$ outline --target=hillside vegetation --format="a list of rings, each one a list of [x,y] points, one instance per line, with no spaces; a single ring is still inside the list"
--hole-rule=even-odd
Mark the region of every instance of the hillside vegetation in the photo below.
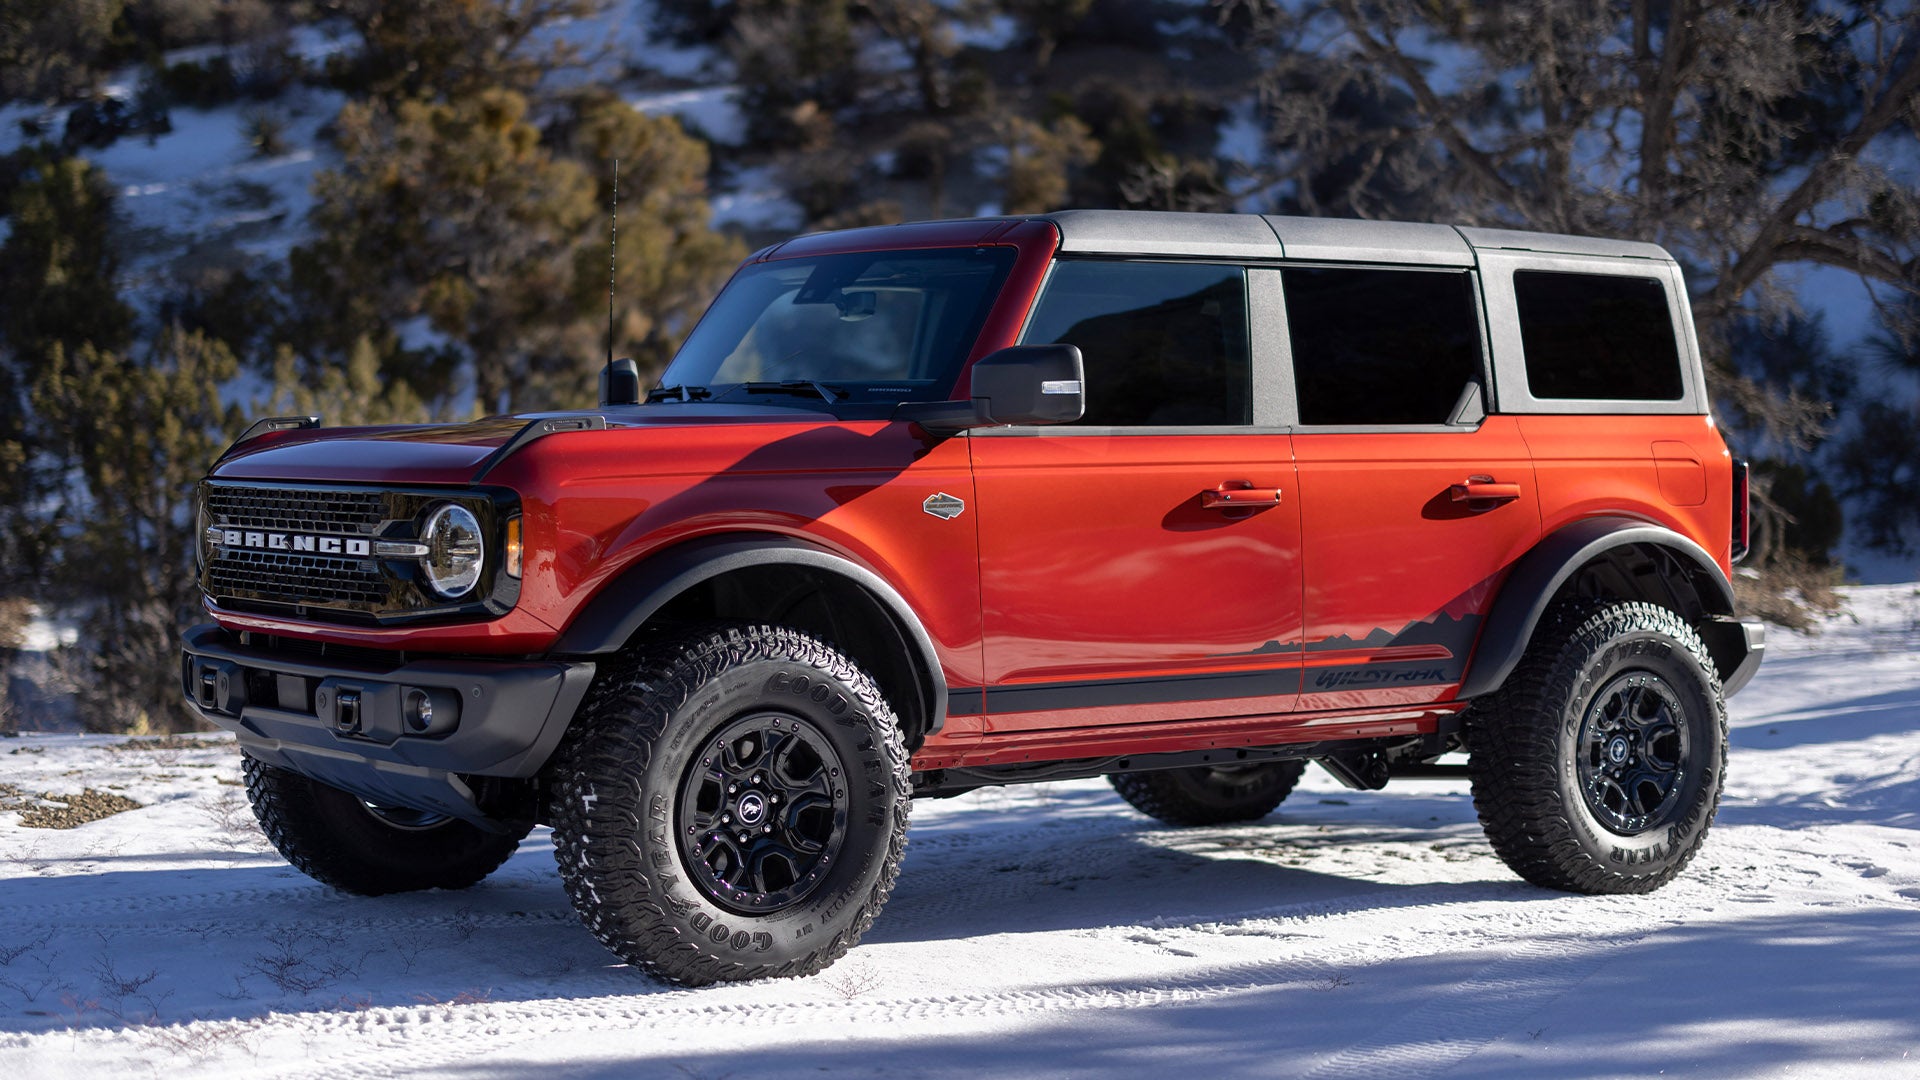
[[[217,451],[257,414],[317,411],[330,423],[385,422],[590,404],[607,337],[607,246],[616,158],[621,192],[614,349],[657,371],[734,264],[757,244],[804,229],[1077,206],[1241,211],[1444,221],[1655,240],[1685,264],[1720,419],[1737,451],[1755,460],[1761,532],[1749,602],[1784,623],[1805,623],[1834,580],[1842,536],[1904,556],[1920,521],[1920,21],[1909,3],[1662,2],[1529,4],[1101,0],[0,0],[0,664],[36,609],[78,626],[56,658],[82,724],[103,731],[168,731],[189,722],[173,703],[175,628],[192,615],[190,487]],[[1873,325],[1829,327],[1795,290],[1813,270],[1855,275],[1875,300]]]

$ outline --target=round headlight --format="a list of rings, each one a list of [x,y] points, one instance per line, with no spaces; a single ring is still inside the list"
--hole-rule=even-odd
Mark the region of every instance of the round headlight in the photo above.
[[[439,507],[428,519],[423,536],[428,551],[420,560],[429,583],[435,592],[446,598],[456,598],[471,590],[479,578],[484,556],[484,543],[479,523],[473,513],[461,506],[449,504]]]
[[[213,529],[211,515],[207,507],[204,495],[196,496],[196,515],[194,539],[195,568],[197,572],[203,570],[209,560],[213,543]]]

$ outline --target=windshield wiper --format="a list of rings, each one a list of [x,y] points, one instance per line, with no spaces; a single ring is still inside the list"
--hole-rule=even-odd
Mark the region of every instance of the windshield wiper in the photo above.
[[[711,398],[713,392],[706,387],[681,385],[679,386],[659,386],[649,391],[646,399],[648,403],[653,403],[671,400],[689,402]]]
[[[747,382],[738,385],[748,393],[785,393],[814,394],[831,403],[835,403],[848,397],[850,392],[844,388],[814,380],[785,380],[787,381]]]

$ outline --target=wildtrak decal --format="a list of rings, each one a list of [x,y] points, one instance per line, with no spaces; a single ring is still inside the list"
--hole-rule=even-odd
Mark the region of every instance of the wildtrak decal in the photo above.
[[[1394,671],[1377,668],[1344,668],[1317,672],[1310,681],[1315,689],[1335,689],[1395,685],[1413,685],[1454,682],[1459,676],[1450,676],[1443,668],[1429,667]]]

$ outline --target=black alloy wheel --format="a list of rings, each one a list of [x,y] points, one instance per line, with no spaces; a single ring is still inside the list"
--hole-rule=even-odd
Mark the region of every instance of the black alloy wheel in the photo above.
[[[1681,720],[1685,710],[1673,688],[1651,672],[1633,672],[1616,677],[1602,688],[1587,711],[1578,736],[1576,771],[1586,805],[1600,823],[1621,836],[1633,836],[1666,826],[1675,814],[1689,748],[1688,726]]]
[[[768,711],[748,716],[722,728],[706,743],[681,786],[677,812],[681,853],[704,892],[720,906],[744,914],[778,912],[811,895],[845,842],[849,804],[840,756],[820,731],[798,716]]]

